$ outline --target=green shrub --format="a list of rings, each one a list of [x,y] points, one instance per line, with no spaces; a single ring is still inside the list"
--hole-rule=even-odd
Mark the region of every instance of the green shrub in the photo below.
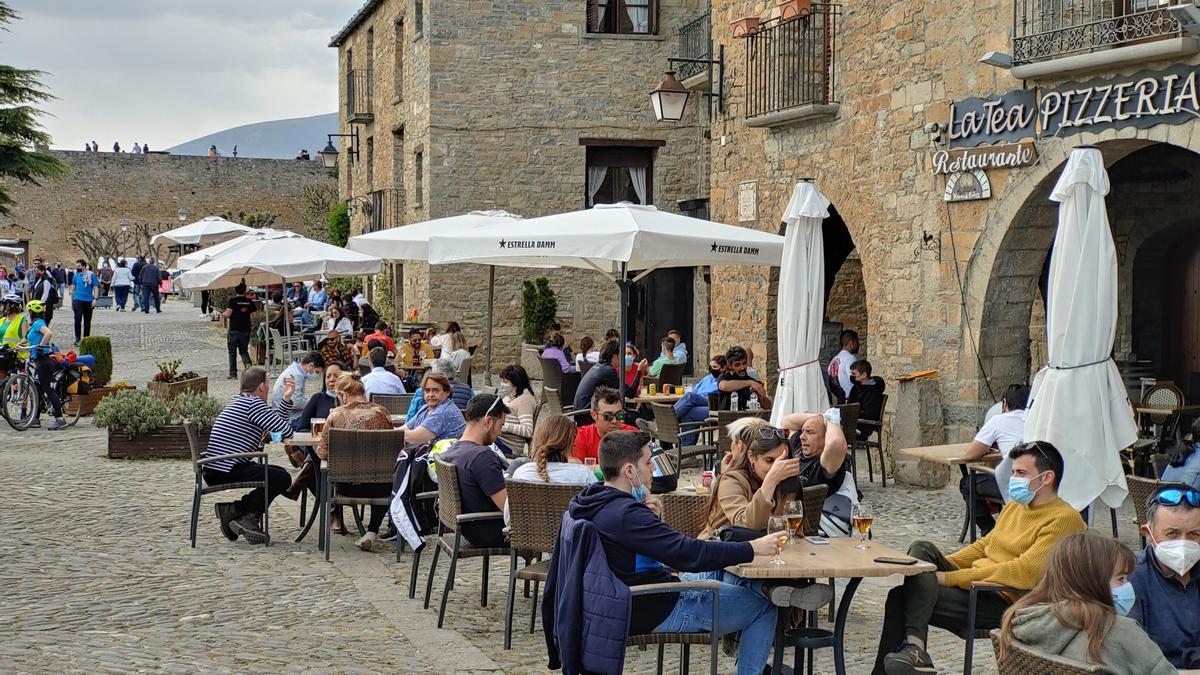
[[[168,402],[176,421],[191,420],[199,429],[210,428],[218,415],[222,411],[224,404],[215,398],[206,394],[190,391],[179,394]]]
[[[171,425],[176,415],[166,403],[146,390],[126,390],[103,398],[96,407],[94,413],[94,426],[113,432],[132,436],[150,432]]]
[[[111,340],[106,336],[89,336],[83,338],[79,344],[78,353],[82,355],[91,355],[95,357],[95,366],[92,374],[94,387],[103,387],[108,385],[112,376],[113,362]]]
[[[523,308],[523,340],[528,344],[541,344],[550,326],[554,321],[557,311],[557,305],[554,292],[550,289],[548,279],[544,277],[540,277],[534,280],[526,280],[523,284],[522,302]]]
[[[350,230],[350,221],[348,209],[348,202],[343,201],[334,205],[330,210],[327,217],[327,241],[335,246],[344,247],[348,241]]]

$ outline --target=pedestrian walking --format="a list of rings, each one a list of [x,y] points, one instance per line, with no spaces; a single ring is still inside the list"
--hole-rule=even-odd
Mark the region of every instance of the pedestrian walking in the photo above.
[[[238,378],[237,367],[237,354],[241,354],[244,369],[249,369],[251,365],[251,360],[248,349],[251,333],[251,319],[253,314],[258,308],[252,292],[248,292],[244,279],[235,289],[235,295],[229,299],[223,313],[228,322],[227,345],[228,350],[229,370],[228,379],[234,379]]]
[[[133,283],[133,277],[125,259],[121,258],[117,263],[117,266],[113,272],[112,285],[115,296],[116,309],[121,312],[126,311],[126,306]]]
[[[140,145],[135,141],[132,152],[134,153],[132,154],[140,154],[142,153],[142,149]]]
[[[62,308],[62,299],[66,296],[67,288],[67,273],[60,260],[55,265],[52,271],[52,277],[57,289],[58,302],[57,303],[57,308]]]
[[[75,343],[77,347],[82,338],[90,335],[92,315],[95,305],[96,290],[100,287],[98,279],[85,260],[79,259],[76,263],[75,272],[71,280],[72,292],[72,307],[74,315],[74,326]]]
[[[156,313],[161,313],[159,290],[161,279],[160,271],[153,257],[149,257],[139,271],[138,278],[141,288],[141,308],[144,314],[148,314],[150,305],[153,304]]]
[[[132,286],[132,291],[134,295],[134,312],[140,307],[142,294],[141,292],[140,271],[145,265],[146,261],[145,256],[139,255],[131,266]]]
[[[114,142],[113,147],[113,151],[114,153],[118,153],[122,152],[120,147],[119,142]]]
[[[33,281],[30,285],[30,300],[40,300],[45,306],[45,320],[49,325],[52,321],[54,312],[59,298],[52,276],[46,269],[44,264],[40,264],[35,268]]]
[[[113,278],[113,269],[107,261],[102,261],[100,267],[98,274],[101,289],[100,296],[109,296]]]

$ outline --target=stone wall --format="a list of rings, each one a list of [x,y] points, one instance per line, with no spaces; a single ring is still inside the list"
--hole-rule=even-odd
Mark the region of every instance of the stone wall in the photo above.
[[[69,243],[71,231],[86,229],[119,232],[122,219],[149,224],[154,231],[164,231],[181,225],[176,214],[181,207],[187,208],[189,221],[227,212],[270,212],[280,214],[275,226],[319,235],[324,230],[324,217],[310,221],[315,229],[305,230],[305,186],[333,186],[334,180],[318,161],[217,158],[155,154],[146,155],[53,151],[73,168],[69,176],[43,181],[40,186],[17,183],[10,185],[16,204],[10,216],[0,221],[0,238],[30,241],[31,257],[70,261],[81,253]]]

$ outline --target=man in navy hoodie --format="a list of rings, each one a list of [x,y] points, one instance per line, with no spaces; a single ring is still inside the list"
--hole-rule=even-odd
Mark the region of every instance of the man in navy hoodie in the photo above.
[[[781,532],[746,542],[700,541],[678,533],[661,520],[661,501],[649,492],[653,471],[648,435],[637,431],[614,431],[604,436],[599,449],[599,464],[606,482],[588,486],[570,503],[570,517],[589,521],[599,534],[609,566],[616,577],[629,586],[679,581],[710,580],[721,581],[718,629],[721,634],[742,630],[737,671],[740,675],[761,675],[769,656],[776,623],[776,610],[762,590],[761,582],[751,582],[724,571],[725,567],[752,561],[755,556],[774,555],[781,545]],[[628,633],[707,631],[711,628],[712,596],[708,592],[691,591],[673,594],[634,597]],[[690,574],[674,576],[664,565]]]

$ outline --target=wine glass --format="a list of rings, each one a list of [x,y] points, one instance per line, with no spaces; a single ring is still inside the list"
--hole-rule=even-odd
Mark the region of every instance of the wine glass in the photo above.
[[[871,509],[866,503],[859,503],[853,507],[851,517],[852,525],[858,532],[860,536],[860,544],[854,547],[858,549],[869,549],[869,545],[866,540],[867,535],[871,528],[873,521],[873,517]]]
[[[804,520],[804,503],[800,500],[790,500],[785,503],[784,508],[785,518],[788,522],[788,526],[790,533],[790,538],[793,543],[804,536],[803,524]]]
[[[781,547],[777,550],[774,558],[768,562],[774,565],[782,565],[786,562],[780,557],[782,548],[788,542],[790,535],[787,518],[776,516],[771,516],[768,521],[767,528],[768,534],[773,534],[779,532],[785,533],[780,540]]]

